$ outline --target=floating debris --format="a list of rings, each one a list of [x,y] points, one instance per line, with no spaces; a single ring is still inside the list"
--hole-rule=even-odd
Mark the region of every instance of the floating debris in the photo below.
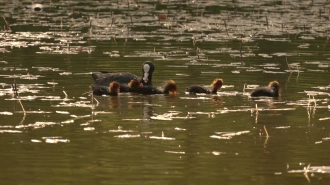
[[[160,115],[156,116],[151,116],[150,119],[159,120],[163,120],[168,121],[172,120],[171,115]]]
[[[330,120],[330,117],[327,117],[323,118],[319,118],[320,121],[329,120]]]
[[[123,119],[121,120],[128,121],[149,121],[149,119]]]
[[[14,127],[17,128],[35,128],[33,129],[41,128],[45,128],[43,127],[59,124],[55,122],[34,122],[36,123],[25,125],[18,125]]]
[[[232,137],[231,136],[227,136],[223,137],[225,136],[212,135],[209,137],[217,139],[232,139]]]
[[[118,135],[113,137],[122,138],[135,138],[140,137],[140,134],[133,135],[129,134],[126,134],[122,135]]]
[[[92,131],[96,129],[93,127],[85,127],[84,130],[87,131]]]
[[[43,141],[41,140],[35,139],[31,139],[31,142],[37,143],[41,143]]]
[[[122,130],[122,128],[120,125],[117,130],[109,130],[109,132],[117,132],[115,133],[120,132],[125,132],[123,133],[128,132],[136,132],[132,130]]]
[[[258,55],[265,58],[271,58],[274,57],[267,54],[263,54],[262,53],[258,54]]]
[[[251,132],[247,130],[247,131],[231,132],[214,132],[219,135],[213,135],[209,136],[212,138],[219,139],[232,139],[233,136],[236,136],[249,133]]]
[[[213,151],[212,154],[215,155],[219,155],[228,154],[225,152],[221,152]]]
[[[162,120],[169,121],[173,119],[174,118],[183,118],[181,117],[176,117],[174,116],[180,114],[177,112],[169,112],[171,113],[166,113],[162,115],[152,116],[151,115],[150,119],[158,120]]]
[[[209,97],[204,97],[204,96],[208,95],[204,93],[196,93],[197,96],[200,96],[198,97],[180,97],[180,99],[192,99],[205,100],[212,99]],[[189,94],[189,92],[186,92],[186,94]],[[203,96],[203,97],[199,97],[201,96]]]
[[[157,136],[151,136],[148,138],[153,139],[166,140],[175,140],[175,138],[167,137],[164,136],[164,132],[162,130],[162,136],[161,137]]]
[[[0,133],[24,133],[22,131],[16,130],[0,130]]]
[[[329,174],[330,172],[330,166],[309,166],[308,170],[304,169],[298,170],[289,170],[288,173],[306,173],[306,171],[309,173],[314,173]]]
[[[72,75],[72,72],[61,72],[63,73],[58,73],[61,75]]]
[[[6,112],[0,112],[0,115],[13,115],[13,113],[11,112],[4,111]]]
[[[184,131],[186,131],[186,129],[177,127],[176,126],[175,130]]]
[[[94,116],[95,115],[102,114],[113,114],[114,112],[100,111],[93,111]]]
[[[61,114],[71,114],[67,111],[55,111],[56,113]]]
[[[67,143],[71,141],[68,139],[46,139],[45,142],[48,143]]]
[[[185,152],[181,152],[173,151],[165,151],[165,153],[179,154],[185,154]]]
[[[291,127],[289,126],[277,126],[279,127],[275,127],[275,129],[287,129]]]
[[[175,138],[167,137],[151,136],[148,138],[153,139],[166,140],[175,140]]]

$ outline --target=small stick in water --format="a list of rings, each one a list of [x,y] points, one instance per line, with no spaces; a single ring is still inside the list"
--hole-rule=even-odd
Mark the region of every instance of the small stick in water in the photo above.
[[[307,174],[309,170],[310,166],[310,162],[306,168],[304,173]]]
[[[224,19],[224,23],[227,35],[229,36],[227,28],[226,21]]]
[[[114,40],[116,45],[117,45],[116,39],[117,38],[113,37]]]
[[[309,164],[306,168],[304,174],[305,177],[308,181],[310,184],[310,180],[308,176],[308,172],[310,167],[310,162]]]
[[[242,44],[243,40],[241,40],[240,45],[240,59],[241,65],[243,65],[242,56]]]
[[[67,93],[63,90],[63,92],[65,95],[65,99],[68,99],[68,97]]]
[[[95,98],[94,99],[96,102],[96,106],[100,105],[99,104],[99,101]]]
[[[22,104],[20,99],[18,99],[18,101],[20,104],[22,108],[24,115],[25,116],[26,116],[26,112]]]
[[[258,114],[258,108],[256,103],[256,112],[255,123],[257,124],[258,120],[258,116],[259,112]]]
[[[297,65],[297,70],[298,72],[296,80],[298,81],[299,73],[299,69]]]
[[[4,30],[9,30],[10,31],[11,30],[9,24],[3,15],[2,16],[6,24],[7,28],[7,29]]]
[[[288,63],[287,58],[286,56],[286,62],[288,67],[291,73],[291,69]]]
[[[269,135],[267,131],[266,126],[264,124],[264,128],[266,135],[267,139],[269,136]]]
[[[12,84],[13,96],[15,98],[19,98],[17,86],[16,80],[14,78],[14,83]]]

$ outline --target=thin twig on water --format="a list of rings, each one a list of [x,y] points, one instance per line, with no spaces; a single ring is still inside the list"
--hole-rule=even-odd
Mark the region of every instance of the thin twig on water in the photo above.
[[[269,136],[269,135],[265,125],[264,124],[264,128],[266,135],[267,139]]]
[[[256,115],[255,122],[257,125],[258,119],[258,114],[259,116],[258,107],[256,103],[255,107],[256,105]]]
[[[68,97],[67,93],[63,90],[64,95],[65,93],[65,98],[63,99],[68,99]]]
[[[94,99],[96,102],[96,106],[100,105],[99,104],[99,101],[95,98]]]
[[[297,67],[297,71],[298,71],[296,80],[298,81],[299,74],[300,74],[298,66]]]
[[[286,62],[288,67],[290,71],[291,72],[292,72],[287,60],[287,56],[286,58]]]
[[[243,65],[242,56],[242,44],[243,40],[241,38],[240,47],[240,59],[241,65]]]
[[[305,170],[304,175],[305,177],[308,181],[310,184],[310,178],[309,180],[308,174],[310,166],[310,163],[309,163]]]
[[[116,46],[117,44],[115,36],[113,38],[115,42]]]
[[[26,112],[22,104],[20,99],[18,99],[18,101],[20,104],[22,108],[24,115],[26,115]]]
[[[226,21],[224,20],[225,29],[228,36],[230,35],[228,33]]]

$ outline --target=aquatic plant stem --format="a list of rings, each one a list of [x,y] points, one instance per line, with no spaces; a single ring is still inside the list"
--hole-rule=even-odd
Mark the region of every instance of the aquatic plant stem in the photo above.
[[[256,103],[256,114],[255,123],[257,124],[258,120],[258,116],[259,112],[258,114],[258,108]]]
[[[308,123],[310,123],[310,95],[309,95],[307,109],[308,119]]]
[[[315,96],[312,96],[314,101],[314,105],[312,115],[314,117],[316,109],[316,101],[314,97]]]
[[[63,92],[65,95],[65,99],[68,99],[68,97],[67,93],[63,90]]]
[[[99,104],[99,101],[95,98],[94,99],[96,102],[96,106],[100,105]]]
[[[228,37],[229,35],[228,33],[226,21],[224,20],[225,29],[227,34]]]
[[[297,65],[297,69],[298,73],[296,79],[297,82],[298,80],[299,74],[300,74],[298,66]]]
[[[310,163],[309,163],[305,170],[304,175],[308,182],[310,183],[310,180],[308,176],[308,172],[310,167]]]
[[[9,31],[11,31],[9,24],[3,15],[2,16],[6,24],[8,32]]]
[[[265,125],[264,124],[264,128],[266,135],[267,139],[269,136],[269,135]]]
[[[240,47],[240,59],[241,65],[243,65],[242,56],[242,44],[243,40],[241,38]]]
[[[22,104],[20,99],[18,99],[18,101],[20,104],[22,108],[24,115],[25,116],[26,116],[26,112]]]
[[[115,36],[113,38],[115,42],[116,46],[117,44]]]
[[[290,74],[292,72],[287,60],[287,56],[286,58],[286,61],[288,68],[290,70]]]
[[[310,163],[309,163],[305,170],[304,174],[307,174],[309,170],[310,166]]]
[[[25,120],[26,116],[27,115],[24,115],[20,123],[21,126]]]

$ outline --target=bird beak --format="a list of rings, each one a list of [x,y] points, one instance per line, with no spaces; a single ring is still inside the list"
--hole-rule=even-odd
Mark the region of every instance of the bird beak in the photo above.
[[[143,81],[146,83],[148,83],[148,82],[149,78],[148,80],[149,74],[150,73],[144,73],[143,77]]]
[[[177,93],[177,91],[170,91],[170,94],[176,95]]]

